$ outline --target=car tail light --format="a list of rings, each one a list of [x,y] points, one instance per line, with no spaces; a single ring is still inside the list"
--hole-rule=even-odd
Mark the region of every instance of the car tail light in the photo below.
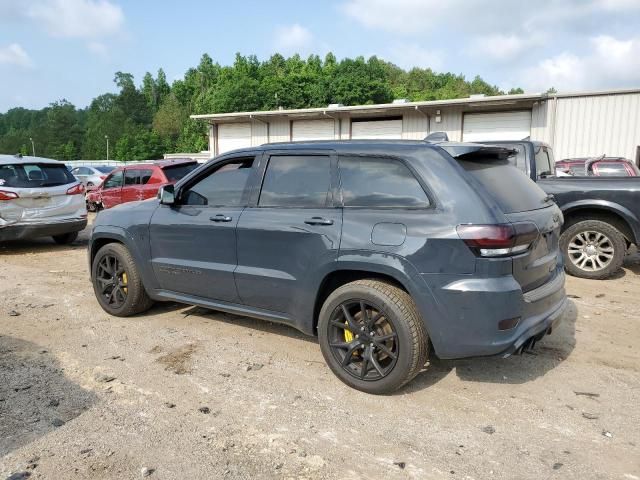
[[[0,201],[6,201],[15,199],[19,197],[17,193],[8,191],[4,191],[0,190]]]
[[[98,177],[102,180],[103,180],[108,176],[106,175],[101,175]]]
[[[483,257],[494,257],[507,256],[521,253],[527,250],[539,236],[539,231],[535,224],[528,222],[523,223],[488,225],[476,225],[472,224],[458,225],[457,230],[458,236],[466,243],[468,247],[477,254]]]
[[[66,193],[68,195],[73,195],[82,194],[85,192],[85,188],[83,184],[78,184],[68,189]]]

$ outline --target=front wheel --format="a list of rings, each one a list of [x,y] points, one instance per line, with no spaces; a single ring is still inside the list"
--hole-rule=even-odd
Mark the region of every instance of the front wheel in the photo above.
[[[137,267],[134,260],[129,251],[124,245],[117,243],[111,243],[102,247],[97,253],[92,264],[91,276],[95,295],[101,307],[108,313],[115,316],[126,317],[148,310],[154,302],[147,294]]]
[[[564,258],[566,271],[576,277],[592,279],[605,279],[616,273],[622,265],[626,251],[626,242],[621,232],[608,223],[598,220],[584,220],[569,226],[562,234],[560,238],[560,245]]]
[[[326,362],[336,376],[347,385],[367,393],[378,394],[390,393],[402,387],[416,376],[427,361],[429,344],[423,321],[412,299],[406,292],[391,284],[375,280],[359,280],[342,286],[329,295],[320,312],[318,326],[319,343]]]

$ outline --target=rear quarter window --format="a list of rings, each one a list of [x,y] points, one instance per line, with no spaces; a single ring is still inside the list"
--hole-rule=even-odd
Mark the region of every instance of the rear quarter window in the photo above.
[[[534,210],[549,206],[545,201],[547,194],[522,172],[510,164],[507,160],[490,159],[480,160],[468,161],[458,160],[459,163],[476,184],[483,188],[488,196],[492,197],[504,213],[513,213]]]

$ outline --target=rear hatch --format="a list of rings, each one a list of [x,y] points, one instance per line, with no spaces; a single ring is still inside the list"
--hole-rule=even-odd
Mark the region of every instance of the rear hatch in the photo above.
[[[514,224],[525,223],[534,223],[539,233],[538,237],[525,252],[516,254],[511,257],[514,278],[518,281],[525,293],[547,283],[555,274],[560,263],[559,237],[563,218],[560,210],[551,197],[547,194],[507,159],[511,151],[507,149],[488,149],[484,146],[476,151],[458,156],[459,163],[467,173],[474,188],[484,190],[489,197],[493,199],[508,221]]]
[[[4,197],[18,197],[0,201],[0,225],[6,225],[18,223],[31,223],[61,220],[74,215],[82,205],[82,196],[77,194],[68,194],[69,189],[79,182],[74,177],[63,164],[33,163],[0,164],[0,191],[5,192]]]

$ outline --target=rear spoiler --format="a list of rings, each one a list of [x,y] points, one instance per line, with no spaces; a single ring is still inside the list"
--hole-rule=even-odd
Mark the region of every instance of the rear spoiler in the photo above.
[[[448,136],[445,132],[435,132],[425,137],[424,141],[437,145],[453,157],[460,160],[487,159],[487,158],[505,160],[509,157],[516,154],[517,150],[502,146],[460,142],[453,142],[449,141]]]
[[[492,159],[506,160],[517,153],[517,150],[501,146],[491,145],[486,145],[470,143],[445,142],[437,144],[437,145],[453,157],[460,160],[469,160]]]

